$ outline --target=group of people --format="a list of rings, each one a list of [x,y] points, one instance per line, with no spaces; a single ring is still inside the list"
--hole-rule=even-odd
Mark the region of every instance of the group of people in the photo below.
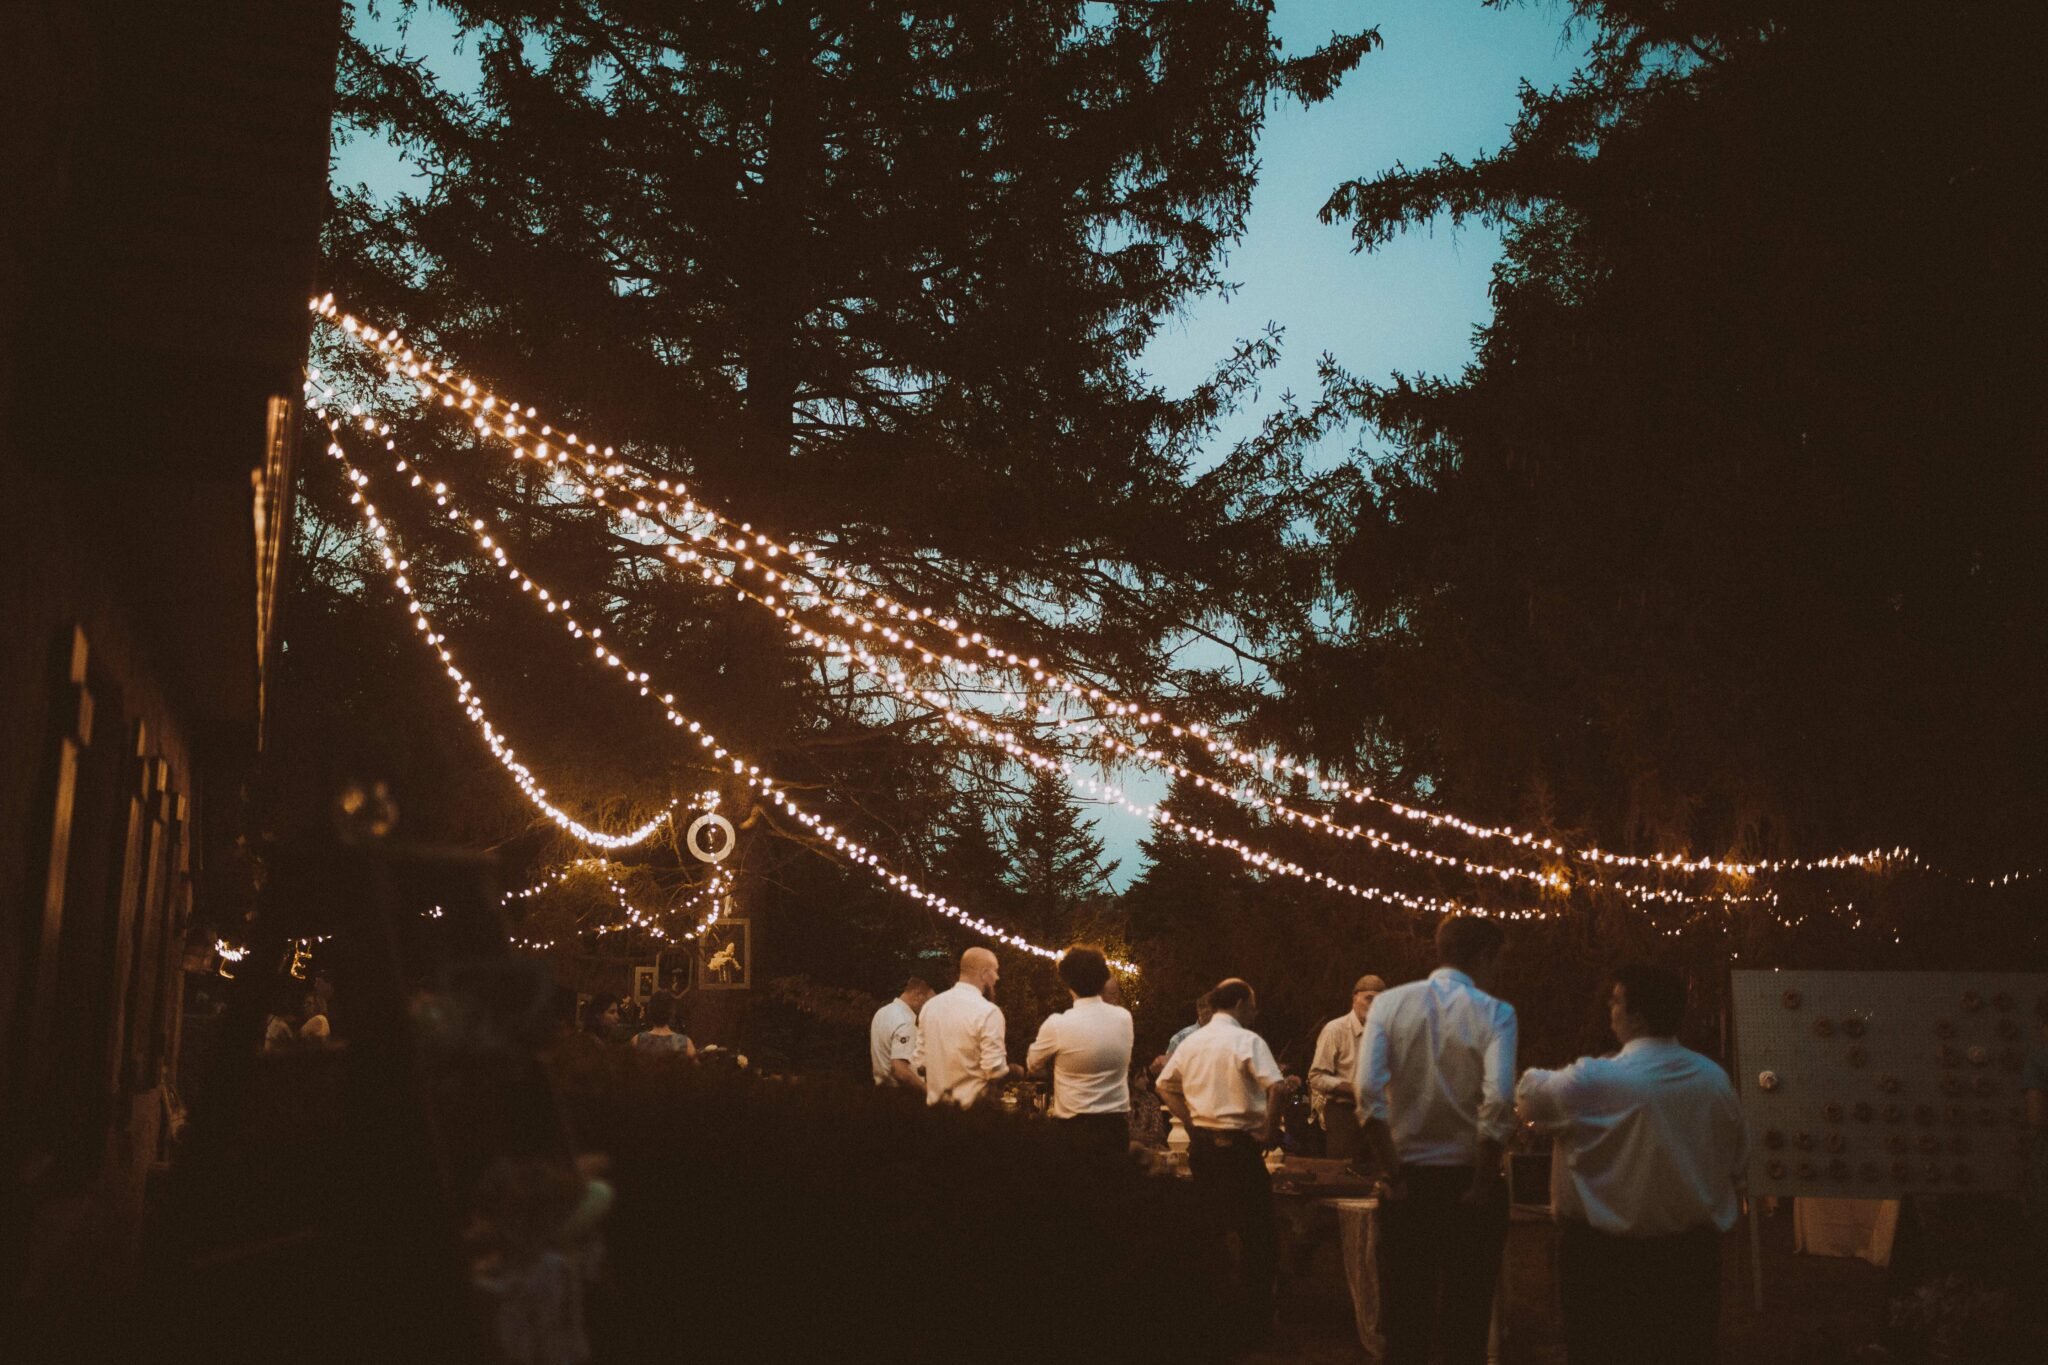
[[[1676,1041],[1687,999],[1681,978],[1655,966],[1626,966],[1615,972],[1608,1012],[1620,1051],[1555,1070],[1516,1071],[1517,1013],[1489,991],[1507,945],[1498,922],[1463,915],[1444,919],[1435,937],[1439,966],[1424,979],[1389,988],[1377,975],[1358,978],[1349,1010],[1323,1027],[1309,1071],[1310,1105],[1335,1155],[1350,1155],[1380,1173],[1381,1326],[1393,1365],[1482,1362],[1510,1204],[1503,1159],[1519,1122],[1553,1137],[1553,1208],[1561,1228],[1559,1264],[1568,1353],[1575,1365],[1641,1360],[1708,1361],[1717,1355],[1721,1234],[1733,1226],[1749,1146],[1733,1086],[1719,1065]],[[1075,946],[1058,963],[1073,1006],[1045,1019],[1020,1068],[1009,1062],[1002,1011],[991,998],[1000,963],[987,948],[967,951],[956,984],[940,994],[916,979],[873,1019],[870,1056],[876,1085],[922,1091],[927,1104],[973,1105],[991,1088],[1025,1074],[1051,1077],[1050,1115],[1085,1144],[1122,1147],[1131,1103],[1132,1016],[1109,997],[1115,979],[1101,951]],[[1188,1171],[1217,1228],[1236,1235],[1240,1289],[1254,1335],[1270,1327],[1277,1252],[1270,1176],[1264,1162],[1285,1100],[1300,1088],[1254,1029],[1258,996],[1249,982],[1231,977],[1208,992],[1197,1024],[1175,1035],[1157,1068],[1157,1097],[1189,1133]]]
[[[271,1053],[309,1047],[324,1047],[334,1040],[329,1006],[333,996],[333,983],[324,971],[309,980],[287,979],[278,989],[277,998],[265,1021],[262,1051]]]
[[[677,996],[667,991],[656,990],[641,1004],[608,994],[595,995],[583,1008],[582,1031],[590,1037],[606,1043],[623,1041],[637,1051],[694,1058],[698,1051],[687,1033],[676,1026],[680,1023]]]

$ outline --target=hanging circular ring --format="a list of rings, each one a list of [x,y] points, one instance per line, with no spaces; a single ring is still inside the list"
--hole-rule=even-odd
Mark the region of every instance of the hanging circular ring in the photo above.
[[[687,829],[685,841],[690,853],[700,861],[713,864],[722,862],[730,855],[736,843],[736,832],[731,822],[724,816],[715,812],[708,812],[699,816]],[[699,843],[701,832],[708,827],[715,828],[723,832],[722,844],[714,851],[709,851]]]

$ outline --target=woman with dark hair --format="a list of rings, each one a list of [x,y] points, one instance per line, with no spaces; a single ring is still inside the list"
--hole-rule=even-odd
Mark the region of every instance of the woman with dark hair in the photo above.
[[[603,1042],[614,1041],[620,1022],[619,997],[611,994],[598,994],[591,999],[585,1009],[583,1027],[585,1032]]]
[[[648,1027],[632,1037],[631,1046],[637,1051],[678,1053],[687,1058],[695,1058],[696,1050],[688,1036],[671,1028],[675,1013],[676,997],[666,991],[657,991],[646,1001],[645,1016]]]

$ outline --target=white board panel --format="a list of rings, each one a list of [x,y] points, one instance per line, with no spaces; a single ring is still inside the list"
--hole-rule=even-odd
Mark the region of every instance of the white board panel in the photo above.
[[[1748,1186],[1753,1194],[1881,1198],[1910,1193],[2009,1192],[2020,1189],[2026,1128],[2020,1068],[2035,1038],[2033,1002],[2048,991],[2048,974],[1977,972],[1835,972],[1733,971],[1730,996],[1735,1030],[1735,1078],[1754,1147]]]

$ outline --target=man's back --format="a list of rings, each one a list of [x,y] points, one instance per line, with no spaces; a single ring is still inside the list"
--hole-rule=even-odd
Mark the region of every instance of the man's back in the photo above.
[[[1633,1039],[1614,1057],[1583,1059],[1559,1072],[1529,1071],[1521,1089],[1525,1113],[1539,1125],[1556,1127],[1562,1163],[1559,1212],[1606,1232],[1633,1237],[1665,1236],[1710,1223],[1725,1232],[1738,1214],[1734,1183],[1746,1160],[1747,1138],[1737,1099],[1726,1074],[1712,1060],[1666,1037]]]
[[[1249,1131],[1259,1128],[1266,1118],[1265,1090],[1280,1081],[1283,1075],[1263,1039],[1227,1013],[1220,1012],[1199,1028],[1174,1052],[1160,1078],[1160,1084],[1180,1086],[1197,1127]]]
[[[1358,1060],[1358,1089],[1362,1106],[1389,1125],[1399,1157],[1405,1164],[1423,1166],[1471,1165],[1481,1137],[1503,1142],[1512,1131],[1512,1093],[1517,1026],[1514,1008],[1478,989],[1462,971],[1440,967],[1428,977],[1381,993],[1371,1007]]]
[[[974,985],[962,981],[931,999],[918,1015],[919,1040],[918,1057],[925,1069],[928,1103],[949,1102],[963,1106],[973,1104],[989,1080],[997,1079],[1007,1070],[1003,1015]]]

